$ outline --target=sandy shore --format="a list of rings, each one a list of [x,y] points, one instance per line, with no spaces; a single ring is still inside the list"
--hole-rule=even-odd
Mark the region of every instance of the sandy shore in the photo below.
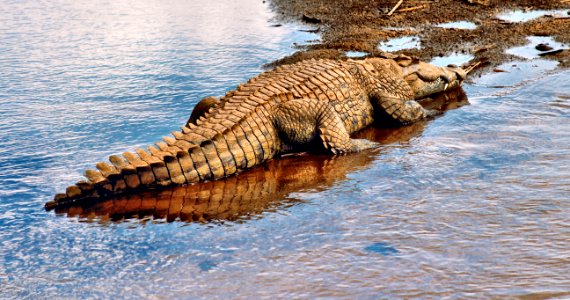
[[[373,57],[382,53],[377,45],[395,37],[416,36],[420,43],[420,49],[405,49],[396,52],[417,56],[424,60],[428,61],[438,56],[445,56],[455,53],[473,55],[471,62],[482,62],[477,69],[478,73],[490,70],[501,63],[516,58],[504,51],[509,48],[528,44],[527,36],[551,36],[556,42],[570,44],[570,0],[543,0],[539,1],[525,0],[508,1],[490,0],[347,0],[270,0],[270,4],[277,15],[276,22],[298,21],[311,24],[322,38],[319,42],[298,47],[299,51],[289,57],[277,61],[273,64],[289,63],[308,58],[346,58],[345,51],[362,51]],[[514,10],[525,12],[532,12],[538,10],[559,10],[555,13],[549,12],[542,16],[522,23],[498,18],[499,14]],[[560,61],[560,67],[570,67],[570,49],[549,49],[562,51],[545,55],[544,58]],[[468,21],[474,24],[472,29],[443,28],[436,25],[459,21]]]

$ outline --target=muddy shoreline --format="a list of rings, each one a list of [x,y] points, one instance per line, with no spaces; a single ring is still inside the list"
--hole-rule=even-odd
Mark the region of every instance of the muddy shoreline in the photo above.
[[[267,66],[291,63],[308,58],[324,58],[347,59],[346,51],[357,51],[367,56],[378,56],[385,52],[378,45],[392,38],[411,36],[416,37],[419,49],[405,49],[392,52],[416,56],[425,61],[453,54],[463,54],[472,57],[469,63],[481,62],[476,71],[480,74],[494,69],[501,63],[522,58],[504,52],[509,48],[526,45],[530,36],[551,36],[555,42],[570,45],[570,0],[542,1],[521,0],[513,1],[483,0],[441,0],[437,1],[421,0],[408,0],[404,1],[392,0],[354,0],[350,1],[336,0],[270,0],[269,4],[276,14],[275,25],[284,22],[301,22],[309,25],[320,35],[321,39],[305,45],[297,45],[297,52],[290,56],[278,60]],[[564,48],[547,50],[555,52],[545,54],[544,58],[558,61],[561,68],[570,68],[570,50]],[[543,15],[532,19],[521,21],[498,18],[502,14],[515,11],[523,13],[534,12],[538,10],[546,10]],[[473,28],[445,28],[437,25],[465,21],[472,23]]]

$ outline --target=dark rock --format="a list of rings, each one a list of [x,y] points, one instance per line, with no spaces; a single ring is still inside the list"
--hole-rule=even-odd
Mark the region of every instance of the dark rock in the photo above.
[[[542,43],[538,44],[535,48],[536,50],[543,51],[548,51],[553,50],[553,48],[547,44]]]

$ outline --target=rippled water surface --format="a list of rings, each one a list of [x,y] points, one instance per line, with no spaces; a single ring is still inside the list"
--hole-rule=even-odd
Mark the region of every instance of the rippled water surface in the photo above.
[[[261,1],[219,1],[215,4],[189,4],[185,1],[157,2],[116,1],[94,4],[87,1],[1,1],[0,10],[0,228],[0,298],[132,298],[251,297],[307,298],[319,296],[374,298],[435,298],[570,297],[570,72],[541,67],[546,60],[510,63],[509,72],[490,74],[473,80],[464,90],[427,104],[449,110],[442,117],[403,128],[366,130],[359,135],[383,143],[379,150],[338,157],[316,156],[287,157],[225,181],[46,212],[42,206],[66,186],[78,180],[82,171],[109,155],[152,143],[182,125],[200,96],[219,95],[261,71],[260,66],[292,52],[291,43],[303,43],[306,37],[289,25],[274,28],[269,21],[271,14]]]

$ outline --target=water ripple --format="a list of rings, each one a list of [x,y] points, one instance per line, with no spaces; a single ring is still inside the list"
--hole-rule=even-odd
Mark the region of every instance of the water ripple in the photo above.
[[[211,4],[184,1],[158,2],[110,1],[98,2],[58,0],[54,2],[4,0],[0,18],[0,166],[0,295],[16,298],[128,298],[257,297],[304,298],[326,297],[365,298],[460,298],[565,297],[570,296],[568,271],[570,252],[570,124],[568,72],[549,74],[555,65],[545,60],[505,65],[512,73],[490,74],[465,87],[471,105],[447,103],[455,109],[434,120],[395,129],[373,129],[358,134],[384,144],[378,151],[337,157],[296,157],[280,160],[227,181],[198,187],[203,196],[238,187],[245,193],[226,198],[198,199],[189,196],[192,189],[172,189],[135,201],[99,203],[91,208],[72,207],[66,211],[44,212],[43,206],[53,195],[81,177],[81,171],[110,155],[154,142],[184,123],[197,99],[209,95],[220,95],[261,71],[259,66],[294,51],[290,46],[310,38],[289,25],[271,27],[267,21],[273,16],[261,1],[221,1]]]

